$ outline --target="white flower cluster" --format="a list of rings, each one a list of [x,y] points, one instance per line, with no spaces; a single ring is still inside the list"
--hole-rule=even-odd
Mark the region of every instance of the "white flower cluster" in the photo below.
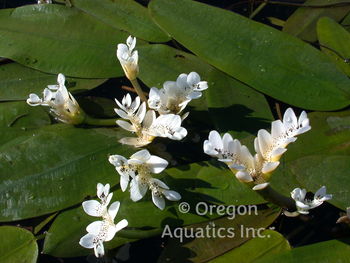
[[[191,72],[189,75],[185,74],[180,74],[176,81],[166,81],[163,85],[163,89],[158,90],[156,87],[152,87],[150,91],[148,102],[149,107],[157,111],[161,114],[167,114],[171,113],[176,114],[180,114],[189,102],[193,99],[199,99],[202,95],[201,91],[202,91],[208,88],[208,85],[206,81],[201,81],[199,74],[195,72]]]
[[[101,183],[97,183],[97,196],[102,201],[92,200],[86,201],[82,203],[83,208],[86,213],[91,216],[98,217],[102,217],[102,221],[97,221],[93,222],[87,226],[86,230],[88,233],[80,239],[79,244],[84,247],[89,249],[94,248],[94,252],[96,257],[104,257],[104,247],[103,243],[111,240],[115,235],[118,231],[124,228],[128,225],[128,221],[125,218],[116,224],[114,224],[114,219],[119,209],[120,205],[119,201],[114,202],[110,206],[107,211],[107,207],[114,193],[109,193],[110,185],[106,184],[104,187]]]
[[[294,189],[291,193],[291,197],[296,201],[296,205],[297,209],[300,214],[308,214],[310,209],[311,209],[315,208],[319,206],[325,201],[332,199],[332,195],[330,194],[326,194],[326,188],[327,187],[323,186],[315,193],[313,200],[309,199],[305,199],[306,193],[306,189],[302,189],[298,188]]]
[[[133,201],[136,202],[143,198],[149,188],[151,190],[153,203],[162,211],[165,207],[165,202],[163,195],[170,201],[177,201],[181,199],[180,194],[175,191],[169,189],[169,188],[165,183],[158,179],[152,177],[151,173],[157,174],[163,171],[169,163],[167,161],[159,157],[152,155],[146,150],[141,150],[132,155],[129,160],[120,155],[111,155],[109,158],[109,162],[114,165],[120,176],[120,184],[122,191],[125,191],[128,185],[130,177],[132,178],[130,185],[130,196]]]
[[[123,98],[121,104],[117,99],[116,102],[121,109],[115,109],[115,111],[121,118],[129,120],[130,122],[119,120],[115,122],[124,129],[135,133],[139,137],[123,137],[119,142],[137,147],[142,147],[152,142],[155,137],[162,137],[174,140],[182,140],[187,134],[187,130],[181,126],[181,117],[177,115],[173,114],[162,115],[156,118],[155,110],[150,110],[146,111],[146,102],[143,102],[140,106],[140,98],[137,96],[133,102],[129,93]]]
[[[27,100],[27,103],[31,106],[36,106],[40,105],[45,106],[51,106],[50,112],[56,119],[62,122],[75,125],[80,124],[84,121],[85,115],[84,111],[82,110],[77,102],[70,92],[69,93],[65,85],[65,76],[60,73],[57,78],[57,85],[49,85],[44,89],[43,94],[43,100],[37,95],[32,93]]]
[[[255,190],[263,189],[267,186],[273,171],[279,166],[279,159],[286,150],[285,148],[289,143],[293,142],[298,138],[294,137],[311,129],[307,115],[303,110],[298,120],[293,110],[289,107],[285,113],[283,118],[283,122],[279,120],[272,122],[271,134],[263,129],[259,130],[257,138],[255,138],[254,145],[256,153],[253,157],[246,146],[242,145],[237,139],[233,140],[230,134],[226,133],[222,139],[217,131],[211,131],[209,135],[209,140],[204,141],[204,152],[211,156],[219,158],[218,160],[226,163],[240,181]]]

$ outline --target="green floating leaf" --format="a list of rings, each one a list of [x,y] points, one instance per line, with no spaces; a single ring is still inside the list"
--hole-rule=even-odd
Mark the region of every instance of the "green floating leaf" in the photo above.
[[[48,85],[53,85],[57,83],[57,75],[47,74],[21,65],[16,63],[8,63],[10,64],[0,65],[0,101],[19,100],[26,100],[29,96],[30,93],[34,93],[39,96]],[[88,90],[98,86],[105,82],[108,79],[82,79],[66,77],[66,86],[70,92],[74,94]]]
[[[235,138],[239,140],[254,134],[261,128],[268,127],[273,119],[269,105],[263,95],[246,85],[223,73],[215,69],[210,75],[207,82],[210,83],[210,87],[206,92],[209,110],[211,116],[216,126],[220,133],[230,133]]]
[[[290,250],[291,248],[287,240],[279,233],[275,231],[270,230],[266,230],[261,233],[261,237],[257,237],[252,239],[238,247],[226,253],[221,256],[210,261],[212,263],[217,263],[230,262],[234,263],[247,262],[252,262],[261,259],[262,257],[266,257]],[[254,251],[254,253],[251,252]]]
[[[0,129],[1,133],[0,142],[0,146],[19,136],[31,134],[37,129],[45,126],[50,124],[51,121],[48,115],[42,107],[33,107],[29,106],[26,102],[22,101],[18,101],[14,102],[4,102],[0,103]]]
[[[317,263],[340,262],[348,262],[350,255],[350,239],[348,238],[346,239],[336,239],[328,241],[318,243],[297,248],[287,251],[268,257],[267,257],[255,262],[262,263],[275,263],[282,262],[287,263],[302,262]]]
[[[0,250],[0,261],[10,263],[33,263],[37,262],[38,254],[38,246],[36,242],[35,238],[32,233],[25,229],[19,227],[7,226],[0,226],[0,239],[2,240],[2,244]]]
[[[79,245],[79,241],[83,236],[87,234],[86,227],[92,222],[78,215],[75,207],[59,214],[52,224],[45,239],[43,253],[49,255],[57,257],[72,257],[85,256],[94,253],[93,249],[87,249]],[[108,242],[104,242],[104,246],[105,250],[109,250],[122,245],[127,242],[131,242],[136,241],[131,239],[127,239],[115,236],[112,240]],[[101,220],[101,218],[95,218],[94,217],[95,221]],[[119,221],[115,220],[115,224]]]
[[[299,7],[287,20],[284,26],[282,31],[289,34],[310,42],[314,42],[317,41],[317,36],[316,27],[318,20],[322,17],[330,17],[338,22],[346,16],[350,10],[350,5],[344,5],[340,7],[333,7],[329,6],[324,8],[314,7]],[[340,2],[335,0],[309,0],[304,3],[304,5],[329,5]]]
[[[267,26],[253,21],[231,12],[193,1],[185,0],[174,1],[168,0],[152,0],[149,6],[152,15],[158,24],[175,39],[198,56],[219,69],[246,84],[281,101],[306,109],[321,110],[333,110],[342,108],[349,105],[350,81],[344,73],[320,51],[294,37]]]
[[[30,136],[22,136],[0,147],[0,174],[2,175],[0,185],[0,221],[4,222],[34,217],[55,212],[79,203],[88,195],[96,196],[96,184],[99,182],[104,184],[109,183],[113,186],[120,182],[113,165],[108,162],[108,154],[131,155],[130,148],[117,142],[124,134],[117,128],[113,129],[99,128],[95,129],[74,127],[69,125],[58,124],[48,126],[37,130]]]
[[[350,77],[350,67],[349,63],[350,57],[350,49],[349,45],[350,41],[350,33],[346,31],[343,27],[333,20],[327,17],[322,17],[318,22],[317,27],[317,31],[319,42],[322,46],[321,47],[322,52],[329,56],[337,65],[341,67],[344,72]],[[335,52],[331,51],[334,50]]]
[[[309,190],[314,193],[322,186],[326,186],[328,194],[333,194],[333,198],[327,202],[345,210],[349,206],[350,194],[348,187],[350,184],[350,177],[348,176],[350,168],[350,156],[345,155],[339,156],[330,156],[323,155],[319,156],[310,156],[298,159],[291,166],[293,174],[296,176],[297,180]]]
[[[93,17],[77,9],[53,4],[48,5],[32,5],[24,6],[14,9],[5,9],[0,11],[0,56],[6,57],[26,66],[42,71],[53,74],[62,73],[67,76],[85,78],[104,78],[124,76],[124,73],[116,57],[116,48],[119,43],[125,43],[128,36],[128,34],[115,29]],[[143,41],[138,41],[138,45],[142,45]]]
[[[151,45],[138,47],[140,71],[139,77],[149,88],[153,87],[162,88],[165,81],[175,81],[181,73],[188,74],[193,71],[197,72],[200,76],[202,80],[206,80],[213,67],[201,59],[191,54],[177,50],[168,46],[159,44],[160,45]]]
[[[171,238],[160,258],[157,262],[188,262],[189,259],[192,262],[205,262],[218,256],[244,243],[253,238],[266,240],[270,237],[263,237],[265,234],[264,230],[278,217],[280,212],[271,208],[260,210],[256,207],[250,211],[247,207],[246,213],[240,211],[241,215],[235,215],[234,218],[227,216],[209,222],[205,222],[198,224],[191,225],[181,228],[177,228],[173,230],[165,229],[163,235]],[[236,209],[236,214],[240,210],[234,207],[231,212]],[[249,262],[245,260],[241,262]]]
[[[119,30],[128,32],[132,35],[150,42],[166,42],[170,40],[170,38],[165,32],[160,29],[152,19],[147,9],[135,1],[129,0],[108,1],[102,0],[70,0],[73,6],[85,12],[107,24]]]

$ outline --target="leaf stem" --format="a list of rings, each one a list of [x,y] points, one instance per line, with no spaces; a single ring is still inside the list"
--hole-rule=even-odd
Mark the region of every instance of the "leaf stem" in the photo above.
[[[295,202],[291,197],[287,197],[281,194],[276,191],[269,185],[263,189],[255,191],[266,200],[270,202],[280,206],[286,209],[290,212],[293,212],[297,210]]]
[[[116,121],[120,118],[106,119],[100,119],[91,117],[88,115],[86,115],[84,120],[83,123],[85,124],[97,126],[117,126]]]

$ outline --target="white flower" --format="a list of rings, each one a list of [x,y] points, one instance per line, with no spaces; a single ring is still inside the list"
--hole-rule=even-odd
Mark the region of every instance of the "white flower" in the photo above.
[[[181,118],[179,115],[171,114],[165,114],[167,115],[162,115],[157,118],[154,122],[147,130],[143,131],[143,134],[150,136],[161,137],[168,137],[169,139],[176,140],[181,140],[187,135],[187,131],[185,128],[181,127]]]
[[[165,202],[162,196],[163,194],[168,200],[177,201],[181,199],[181,197],[177,192],[170,190],[168,186],[158,179],[152,178],[151,173],[158,174],[164,170],[168,164],[167,161],[157,156],[152,155],[146,150],[141,150],[132,155],[129,160],[127,160],[119,155],[110,156],[110,162],[115,166],[121,177],[125,175],[129,181],[129,176],[133,178],[130,183],[130,198],[135,202],[136,202],[143,198],[149,188],[152,192],[152,200],[157,207],[163,210],[165,206]],[[123,163],[119,161],[123,159]],[[122,190],[124,191],[127,185]]]
[[[129,181],[129,176],[132,177],[136,176],[135,175],[134,170],[130,166],[128,161],[125,157],[118,155],[111,155],[109,158],[109,162],[114,165],[116,170],[117,170],[120,175],[120,182],[121,190],[124,192],[126,189],[128,185]]]
[[[129,119],[133,117],[136,110],[139,108],[140,104],[140,98],[137,96],[133,102],[132,102],[130,94],[129,93],[125,96],[124,96],[121,104],[116,98],[115,100],[117,104],[121,109],[114,109],[117,114],[122,118],[127,119]]]
[[[58,76],[58,85],[48,85],[48,88],[45,88],[43,94],[43,99],[41,99],[35,94],[30,94],[28,100],[27,98],[27,103],[32,106],[36,106],[40,105],[45,106],[50,106],[51,108],[50,113],[58,120],[65,123],[77,125],[82,123],[85,118],[85,114],[73,96],[68,91],[65,85],[65,79],[64,75],[60,73]],[[54,92],[51,90],[56,90],[58,91]]]
[[[134,178],[135,176],[135,171],[142,172],[155,173],[159,173],[165,169],[168,164],[166,160],[150,154],[147,150],[141,150],[132,155],[128,161],[124,156],[116,155],[111,155],[109,158],[109,162],[115,166],[117,171],[120,175],[120,183],[122,191],[125,191],[127,187],[129,181],[129,177]]]
[[[267,186],[273,171],[278,167],[281,155],[286,151],[285,147],[291,142],[296,140],[295,136],[310,130],[309,121],[305,112],[302,113],[298,121],[292,109],[288,108],[284,116],[283,124],[280,120],[272,122],[272,135],[265,130],[260,130],[257,137],[254,142],[254,146],[256,154],[253,157],[247,147],[243,145],[237,140],[233,140],[231,136],[227,133],[221,138],[219,133],[215,131],[211,131],[208,140],[204,141],[203,148],[205,153],[211,156],[219,158],[218,160],[226,163],[240,181],[255,190],[261,190]]]
[[[180,74],[176,81],[166,81],[163,85],[164,89],[159,90],[153,86],[150,91],[148,103],[149,107],[157,111],[161,114],[167,114],[169,113],[180,114],[182,111],[192,99],[196,99],[200,98],[203,93],[200,92],[208,88],[207,81],[200,81],[200,76],[195,72],[191,72],[189,75],[185,74]]]
[[[113,239],[113,238],[117,232],[128,225],[128,221],[124,219],[114,225],[114,219],[118,211],[120,206],[120,201],[115,201],[117,202],[112,203],[107,212],[102,216],[104,221],[95,221],[88,225],[86,229],[88,233],[80,239],[79,244],[84,247],[89,249],[94,248],[94,252],[96,257],[104,257],[104,247],[103,242],[107,242]]]
[[[168,114],[170,111],[167,107],[168,96],[167,95],[164,88],[159,90],[155,87],[152,87],[149,94],[148,104],[149,108],[153,109],[157,111],[161,114]]]
[[[101,202],[96,201],[98,200],[94,200],[84,201],[82,204],[83,208],[86,213],[91,216],[100,217],[106,214],[107,210],[106,209],[112,198],[113,194],[114,193],[109,193],[110,187],[109,183],[104,186],[100,183],[98,183],[97,186],[97,195]]]
[[[326,194],[326,188],[327,187],[323,186],[315,193],[313,200],[309,199],[305,199],[306,193],[306,189],[300,190],[302,189],[298,188],[294,189],[291,193],[291,197],[296,201],[296,205],[297,209],[300,214],[308,214],[309,212],[308,210],[312,209],[319,206],[325,201],[332,199],[332,195],[330,194]]]
[[[180,116],[172,114],[161,115],[157,118],[154,110],[148,110],[146,113],[146,102],[143,102],[140,106],[140,100],[138,96],[133,103],[131,102],[131,98],[129,94],[123,98],[122,103],[116,100],[117,103],[121,109],[115,109],[116,113],[123,118],[129,120],[129,122],[121,120],[116,121],[117,124],[124,129],[135,133],[139,137],[125,137],[119,140],[119,142],[137,147],[142,147],[152,142],[155,137],[167,137],[174,140],[182,140],[187,134],[187,130],[181,126],[182,120]]]
[[[171,190],[169,190],[169,188],[165,183],[160,180],[155,178],[151,178],[150,180],[149,178],[149,187],[152,192],[152,200],[155,205],[160,209],[163,210],[165,207],[165,201],[163,197],[163,194],[168,200],[173,201],[177,201],[181,199],[181,198],[180,194],[175,191]]]
[[[132,50],[135,48],[136,44],[136,38],[137,37],[133,38],[129,36],[126,41],[127,45],[123,44],[118,44],[117,52],[116,53],[117,57],[119,60],[127,78],[130,80],[132,80],[136,79],[139,71],[138,62],[138,52]]]
[[[283,123],[279,120],[272,122],[271,129],[271,134],[264,130],[259,130],[258,137],[259,147],[263,158],[269,161],[274,162],[280,159],[281,155],[286,151],[285,147],[290,143],[295,141],[297,139],[295,136],[306,132],[312,128],[309,124],[309,120],[305,111],[302,112],[298,120],[294,112],[291,108],[288,108],[285,113],[283,119]]]

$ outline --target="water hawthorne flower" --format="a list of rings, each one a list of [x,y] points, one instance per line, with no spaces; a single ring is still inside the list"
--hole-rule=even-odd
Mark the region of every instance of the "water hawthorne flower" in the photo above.
[[[130,177],[132,178],[130,185],[130,198],[135,202],[136,202],[143,198],[149,188],[152,193],[152,201],[159,209],[163,210],[165,207],[165,202],[163,195],[170,201],[177,201],[181,199],[180,194],[175,191],[169,189],[169,188],[165,183],[158,179],[152,177],[151,173],[157,174],[163,171],[169,163],[167,161],[157,156],[152,155],[146,150],[141,150],[132,155],[128,161],[124,156],[116,155],[111,155],[109,158],[109,162],[114,165],[121,177],[120,185],[122,190],[125,191]]]
[[[155,110],[162,114],[166,114],[171,113],[176,114],[180,114],[187,105],[192,99],[199,99],[202,95],[201,91],[202,91],[208,88],[208,85],[206,81],[201,81],[199,74],[195,72],[191,72],[189,75],[185,74],[180,74],[176,81],[166,81],[163,85],[163,89],[158,90],[158,89],[152,86],[149,96],[148,104],[150,108]]]
[[[126,44],[128,45],[122,44],[118,44],[118,47],[116,53],[118,59],[124,71],[126,76],[129,80],[133,80],[137,78],[139,72],[138,61],[138,52],[137,50],[133,51],[136,45],[136,37],[132,38],[131,34],[127,39]]]
[[[302,189],[298,188],[294,189],[291,193],[291,197],[295,200],[297,209],[300,214],[308,214],[310,209],[311,209],[315,208],[319,206],[325,201],[332,199],[332,195],[330,194],[326,194],[326,188],[327,187],[323,186],[315,193],[313,200],[309,199],[305,199],[306,193],[306,189]]]
[[[152,142],[155,137],[167,137],[173,140],[182,140],[187,134],[187,130],[181,126],[181,117],[173,114],[161,115],[157,119],[154,110],[148,110],[146,113],[146,102],[143,102],[140,106],[140,100],[137,96],[134,102],[131,101],[131,97],[128,93],[123,99],[121,104],[117,99],[116,102],[121,109],[115,109],[115,112],[122,118],[129,120],[129,122],[121,120],[116,121],[117,124],[124,129],[134,133],[139,137],[125,137],[119,140],[120,143],[141,147],[147,145]]]
[[[128,221],[125,218],[116,224],[114,224],[114,219],[118,211],[121,203],[117,201],[111,204],[107,211],[107,207],[112,197],[112,193],[109,193],[110,186],[107,183],[104,187],[100,182],[97,186],[97,196],[100,198],[101,202],[95,200],[91,200],[83,202],[83,208],[86,213],[91,216],[98,216],[102,217],[103,221],[95,221],[88,225],[86,229],[88,233],[80,239],[79,244],[84,247],[89,249],[94,248],[94,253],[96,257],[104,257],[104,247],[103,242],[107,242],[113,239],[113,238],[118,231],[124,228],[128,225]]]
[[[44,89],[43,94],[43,100],[37,95],[32,93],[27,100],[27,103],[31,106],[36,106],[40,105],[45,106],[51,106],[50,112],[55,118],[55,119],[65,123],[70,124],[77,125],[83,123],[86,115],[70,92],[69,93],[65,85],[65,76],[60,73],[57,78],[58,85],[48,85],[48,87]]]
[[[230,134],[226,133],[222,139],[217,131],[211,131],[208,140],[204,141],[203,148],[205,153],[213,157],[217,157],[221,161],[226,163],[240,181],[254,190],[260,190],[265,188],[268,184],[274,170],[278,167],[280,158],[286,150],[285,147],[290,143],[296,140],[295,136],[303,133],[311,129],[306,113],[303,111],[298,121],[293,110],[289,107],[284,114],[283,121],[277,120],[272,122],[271,134],[265,130],[259,130],[258,135],[254,142],[254,146],[256,153],[253,157],[247,147],[241,144],[237,139],[233,140]]]

